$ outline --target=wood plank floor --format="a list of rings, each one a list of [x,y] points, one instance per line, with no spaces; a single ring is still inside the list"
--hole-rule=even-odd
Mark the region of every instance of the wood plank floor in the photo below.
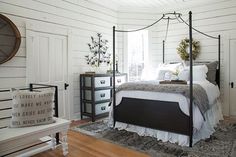
[[[117,145],[89,136],[85,135],[81,133],[72,131],[68,131],[68,136],[69,152],[68,157],[148,157],[148,155],[139,152]],[[54,150],[49,150],[45,152],[36,155],[33,157],[62,157],[63,155],[62,151],[61,146],[60,147]],[[72,122],[72,126],[76,125],[87,122],[85,121],[78,121],[76,122]]]
[[[68,157],[148,157],[148,155],[128,149],[124,147],[107,142],[99,139],[79,133],[80,132],[69,131],[68,134],[69,152]],[[61,157],[63,156],[62,152],[61,147],[58,148],[54,150],[50,150],[36,155],[33,157]],[[236,117],[224,117],[224,122],[229,123],[236,122]],[[84,121],[80,121],[72,122],[72,126],[87,122],[86,120]]]
[[[148,157],[148,155],[137,152],[108,142],[97,139],[93,137],[89,136],[76,132],[72,131],[69,131],[68,134],[69,152],[68,157]],[[36,155],[33,157],[61,157],[63,156],[61,147],[58,148],[54,150],[50,150]]]

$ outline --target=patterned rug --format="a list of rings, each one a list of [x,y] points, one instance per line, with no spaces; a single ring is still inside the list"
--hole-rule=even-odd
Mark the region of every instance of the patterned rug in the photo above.
[[[182,147],[175,144],[172,144],[168,142],[163,142],[159,141],[155,138],[146,136],[139,136],[138,134],[122,130],[121,131],[107,127],[106,120],[101,120],[103,121],[99,121],[78,126],[71,128],[74,131],[78,131],[85,134],[89,135],[120,145],[142,152],[146,153],[153,157],[236,157],[236,124],[228,124],[222,123],[216,128],[216,132],[208,139],[202,140],[195,144],[192,148],[186,147]]]

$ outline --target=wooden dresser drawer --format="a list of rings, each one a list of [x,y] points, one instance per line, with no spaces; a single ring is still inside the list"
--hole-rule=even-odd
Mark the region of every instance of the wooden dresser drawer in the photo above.
[[[96,104],[95,107],[95,115],[98,115],[104,113],[109,112],[110,108],[109,104],[111,103],[109,102],[107,102],[105,103]],[[91,109],[92,105],[90,103],[86,103],[86,112],[88,113],[92,113],[92,107]]]
[[[111,90],[109,89],[105,90],[99,90],[94,92],[94,97],[95,101],[107,100],[111,98]],[[90,90],[86,90],[85,93],[85,99],[88,100],[92,100],[92,99],[91,95],[92,97],[91,92]]]
[[[111,81],[110,77],[95,77],[94,80],[94,86],[95,88],[100,87],[107,87],[111,85],[110,81]],[[91,87],[91,77],[85,77],[85,86],[87,87]]]

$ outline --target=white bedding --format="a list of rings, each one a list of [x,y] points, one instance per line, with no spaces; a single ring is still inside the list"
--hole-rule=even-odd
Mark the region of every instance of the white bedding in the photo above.
[[[217,100],[220,94],[219,88],[208,81],[202,81],[193,83],[200,84],[204,88],[207,94],[211,108],[210,110],[206,112],[204,116],[206,118],[205,122],[200,111],[197,106],[193,105],[193,117],[194,137],[194,143],[203,138],[209,137],[213,132],[214,127],[218,122],[218,121],[222,119],[221,108],[221,104]],[[156,100],[169,101],[178,102],[181,110],[187,115],[189,115],[189,99],[184,96],[180,94],[168,93],[155,92],[143,91],[121,91],[116,94],[116,104],[120,103],[123,97],[136,98],[143,99]],[[129,131],[137,132],[139,135],[148,136],[153,136],[160,140],[173,142],[173,143],[177,142],[180,145],[188,145],[188,136],[165,132],[148,128],[140,127],[132,125],[124,124],[125,123],[116,122],[116,128],[121,129],[125,129]],[[113,121],[112,110],[113,112],[112,108],[109,115],[109,124],[111,125]]]

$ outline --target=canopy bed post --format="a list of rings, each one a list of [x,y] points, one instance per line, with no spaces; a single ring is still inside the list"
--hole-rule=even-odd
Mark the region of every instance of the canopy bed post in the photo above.
[[[220,54],[221,44],[220,46],[221,39],[220,35],[217,37],[212,36],[202,32],[192,27],[192,13],[190,10],[189,15],[189,23],[182,19],[182,14],[176,12],[163,14],[161,18],[149,25],[139,29],[131,30],[116,30],[114,25],[113,28],[113,127],[115,127],[116,122],[121,122],[134,125],[165,131],[181,134],[189,137],[189,147],[193,147],[193,97],[193,49],[193,36],[192,32],[193,30],[203,35],[214,39],[218,39],[218,55],[219,65],[218,70],[217,77],[220,78]],[[178,111],[179,107],[179,103],[168,101],[163,101],[153,100],[139,99],[126,97],[122,98],[121,102],[116,106],[115,66],[115,38],[116,32],[126,32],[124,33],[134,32],[142,30],[147,29],[162,20],[167,20],[167,26],[165,38],[162,42],[163,49],[163,53],[162,62],[165,63],[165,44],[167,39],[169,24],[170,20],[177,20],[181,23],[183,23],[189,27],[189,50],[190,72],[189,74],[190,78],[189,87],[187,87],[189,90],[189,116],[186,115]],[[164,119],[165,123],[159,121],[156,119]],[[158,111],[160,114],[152,112],[154,110]],[[139,115],[143,114],[146,119],[145,119]],[[217,82],[219,86],[219,78]]]
[[[163,41],[163,63],[165,63],[165,42],[167,39],[168,32],[169,28],[170,17],[168,17],[167,20],[167,25],[165,39]],[[165,17],[165,14],[162,16]],[[175,12],[174,13],[175,15]]]
[[[163,40],[163,59],[162,60],[164,64],[165,62],[165,40]]]
[[[115,65],[116,60],[115,51],[115,33],[116,29],[115,31],[115,26],[113,26],[113,93],[112,91],[113,95],[113,127],[115,127],[115,121],[116,123],[115,114],[115,109],[114,111],[116,104],[116,96],[115,91],[116,93],[115,89],[116,91],[115,86],[115,69],[116,63]]]
[[[220,55],[221,51],[221,37],[222,36],[218,35],[218,63],[219,61],[218,66],[218,80],[219,78],[218,83],[219,89],[220,87],[220,75],[221,61],[221,53]]]
[[[189,124],[190,122],[189,127],[190,127],[189,130],[189,134],[190,132],[189,136],[190,140],[189,141],[189,146],[192,147],[192,143],[193,131],[193,110],[192,112],[193,108],[193,63],[192,46],[192,13],[190,10],[189,15],[189,52],[190,68],[190,117]]]

